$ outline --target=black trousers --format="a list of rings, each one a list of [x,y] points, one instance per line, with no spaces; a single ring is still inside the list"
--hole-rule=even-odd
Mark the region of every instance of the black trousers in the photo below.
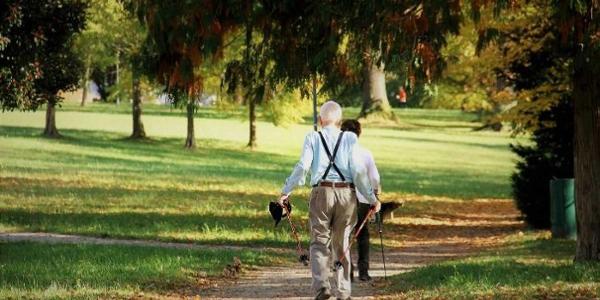
[[[369,222],[367,222],[357,237],[358,255],[357,267],[359,271],[359,274],[364,274],[368,273],[369,267],[369,227],[368,229]],[[356,230],[358,230],[358,227],[360,224],[368,214],[371,205],[359,202],[358,205],[357,214],[358,218]]]

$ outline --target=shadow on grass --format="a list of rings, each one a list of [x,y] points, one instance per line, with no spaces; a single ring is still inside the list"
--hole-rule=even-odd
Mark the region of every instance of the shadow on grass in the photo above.
[[[115,104],[103,103],[95,103],[93,104],[82,107],[78,105],[64,105],[59,108],[59,111],[72,112],[86,112],[97,113],[120,114],[124,114],[131,115],[131,105],[126,105],[116,106]],[[228,110],[222,110],[211,107],[198,107],[195,112],[195,118],[218,119],[230,119],[234,118],[243,120],[247,118],[247,113],[243,107],[238,107]],[[186,113],[185,109],[166,105],[149,104],[145,103],[143,106],[143,115],[172,116],[180,116],[185,117]],[[263,108],[258,108],[258,112],[259,120],[262,119],[261,112]]]
[[[10,169],[22,172],[49,172],[48,167],[38,168],[39,164],[50,165],[62,172],[80,173],[89,172],[96,176],[118,177],[124,180],[147,178],[190,183],[197,182],[208,179],[242,186],[250,184],[278,189],[279,184],[286,178],[297,160],[296,156],[250,151],[227,142],[203,139],[199,140],[199,148],[194,151],[185,150],[181,145],[181,140],[176,138],[161,138],[140,142],[124,139],[123,135],[106,132],[78,130],[63,130],[64,138],[56,140],[47,140],[48,144],[65,145],[74,146],[70,148],[48,146],[46,149],[28,149],[18,152],[19,148],[9,153],[7,160],[28,157],[31,163],[25,166],[17,165],[7,165]],[[444,169],[433,169],[429,170],[394,167],[381,162],[380,169],[385,185],[386,191],[412,194],[461,198],[500,198],[509,196],[508,178],[492,175],[481,176],[476,170]],[[0,135],[12,137],[39,138],[39,129],[33,128],[0,126]]]
[[[32,232],[46,232],[126,239],[140,239],[202,244],[203,245],[222,245],[253,246],[257,245],[277,247],[289,247],[294,245],[287,224],[274,228],[272,218],[266,213],[252,215],[226,214],[226,212],[204,213],[174,213],[140,212],[52,212],[31,211],[20,209],[0,209],[0,223],[16,226]],[[307,235],[303,238],[307,242]],[[296,223],[301,222],[297,218]]]
[[[199,147],[193,151],[186,150],[182,147],[180,139],[172,138],[161,138],[136,141],[125,139],[120,135],[106,132],[77,130],[62,130],[64,137],[48,142],[83,147],[72,152],[66,152],[62,149],[58,150],[45,149],[36,153],[35,160],[51,162],[63,162],[67,168],[75,168],[79,170],[88,170],[106,166],[108,171],[115,173],[144,173],[149,169],[162,175],[166,173],[189,178],[211,175],[233,179],[246,180],[250,178],[272,182],[280,182],[295,162],[296,158],[280,155],[255,151],[249,151],[241,147],[232,146],[227,143],[204,139],[198,141]],[[39,129],[35,128],[0,126],[0,135],[28,138],[40,138]],[[258,172],[262,176],[255,176]]]
[[[506,198],[510,196],[510,186],[507,184],[509,177],[485,175],[479,174],[475,171],[462,171],[450,169],[434,169],[428,170],[409,168],[396,168],[380,164],[379,168],[385,192],[399,192],[405,194],[436,196],[464,199],[491,198]]]

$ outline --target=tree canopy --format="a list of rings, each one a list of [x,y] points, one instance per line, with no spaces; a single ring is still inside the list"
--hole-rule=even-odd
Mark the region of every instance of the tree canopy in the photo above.
[[[0,84],[3,90],[0,94],[0,101],[3,110],[34,110],[46,102],[56,103],[59,99],[57,93],[73,88],[77,82],[77,73],[80,68],[80,62],[74,56],[71,49],[73,35],[81,30],[84,24],[84,12],[85,6],[82,1],[72,0],[44,1],[9,1],[0,3],[0,69]]]

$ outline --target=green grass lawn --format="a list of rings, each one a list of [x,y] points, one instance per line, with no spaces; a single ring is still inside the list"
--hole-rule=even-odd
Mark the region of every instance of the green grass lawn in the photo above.
[[[239,257],[244,264],[252,265],[278,262],[275,254],[259,251],[185,250],[130,246],[41,244],[37,243],[20,242],[18,243],[0,243],[0,299],[43,298],[104,298],[116,295],[127,297],[141,292],[161,294],[170,291],[178,291],[182,293],[210,277],[216,275],[229,263],[233,262],[233,257]]]
[[[183,149],[186,121],[179,110],[157,105],[147,105],[143,119],[150,140],[139,142],[127,140],[131,125],[128,106],[93,104],[83,108],[67,103],[57,114],[57,126],[65,138],[54,140],[41,138],[40,134],[44,121],[44,113],[0,113],[0,232],[38,231],[107,237],[145,239],[213,244],[288,247],[294,245],[286,227],[274,228],[266,209],[267,202],[276,197],[283,182],[298,158],[302,141],[312,126],[307,123],[280,128],[262,120],[258,122],[258,149],[245,149],[248,131],[243,109],[227,112],[211,109],[200,109],[196,123],[198,150],[192,151]],[[443,197],[452,199],[505,198],[510,196],[509,177],[514,167],[515,157],[507,147],[513,141],[506,132],[474,132],[474,115],[459,112],[410,109],[395,111],[401,122],[397,127],[366,126],[361,143],[371,149],[379,166],[383,181],[384,199],[426,196]],[[106,246],[43,245],[24,243],[0,245],[0,294],[20,295],[29,291],[43,296],[48,289],[61,293],[85,286],[86,296],[107,292],[115,281],[120,292],[127,293],[138,291],[163,274],[174,281],[185,281],[188,273],[181,268],[189,265],[213,274],[231,260],[231,255],[198,251],[155,250]],[[125,280],[117,275],[100,280],[104,273],[120,273],[120,263],[139,257],[150,257],[140,274]],[[307,188],[302,188],[294,196],[296,215],[306,217]],[[250,264],[262,264],[268,261],[258,251],[239,255]],[[42,273],[31,278],[30,268],[39,263]],[[108,265],[101,259],[117,252],[121,253]],[[31,253],[24,261],[11,259],[20,253]],[[52,279],[52,268],[66,274]],[[214,257],[215,263],[205,263],[201,257]],[[346,116],[355,116],[358,111],[350,108]],[[78,284],[75,277],[75,272],[83,272]],[[160,258],[169,266],[161,270]],[[47,248],[50,254],[43,254],[38,250]],[[77,257],[75,261],[64,261],[70,257]]]
[[[43,113],[7,113],[0,116],[0,166],[1,170],[0,229],[6,231],[43,231],[129,238],[136,238],[222,244],[281,245],[291,241],[286,231],[273,231],[265,208],[268,201],[275,198],[282,183],[296,161],[301,143],[310,126],[304,124],[281,129],[261,121],[258,126],[260,147],[253,152],[245,148],[246,124],[236,120],[198,119],[199,148],[193,152],[182,148],[185,122],[183,118],[170,116],[145,116],[144,121],[152,141],[137,142],[124,139],[129,129],[129,116],[122,114],[75,112],[58,112],[58,125],[65,137],[56,141],[39,138],[39,125],[43,123]],[[373,151],[382,174],[385,197],[398,198],[406,194],[438,196],[453,198],[509,198],[509,178],[515,158],[507,147],[511,140],[505,133],[473,132],[466,129],[420,128],[409,130],[366,128],[362,142]],[[306,210],[305,200],[307,189],[300,189],[295,201],[301,216]]]
[[[477,256],[459,260],[442,262],[393,277],[387,291],[395,294],[390,298],[422,298],[487,299],[596,299],[600,294],[600,263],[574,263],[575,242],[567,240],[551,240],[548,233],[526,233],[525,236],[515,236],[503,247]]]

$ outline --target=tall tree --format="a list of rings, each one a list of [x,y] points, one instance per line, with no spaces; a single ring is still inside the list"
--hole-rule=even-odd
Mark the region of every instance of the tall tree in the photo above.
[[[146,137],[146,134],[143,123],[141,119],[142,111],[141,84],[141,73],[141,68],[138,63],[141,59],[134,57],[131,58],[132,62],[131,72],[132,80],[132,131],[130,138],[135,139],[142,139]]]
[[[72,50],[73,35],[82,29],[84,22],[84,14],[85,6],[83,2],[75,0],[59,0],[57,1],[7,1],[0,4],[1,12],[0,17],[3,21],[3,25],[0,30],[0,81],[2,88],[0,95],[3,109],[35,110],[42,104],[47,103],[46,122],[44,134],[49,137],[56,137],[60,136],[56,127],[55,107],[62,100],[57,93],[73,89],[77,85],[81,64]]]
[[[494,36],[494,42],[479,51],[481,56],[468,59],[464,62],[486,61],[474,64],[485,70],[474,72],[462,72],[469,77],[465,82],[473,82],[472,86],[482,85],[478,78],[488,77],[493,82],[494,77],[501,76],[510,88],[497,94],[505,93],[511,104],[510,108],[490,117],[498,121],[510,122],[513,133],[530,133],[532,143],[510,147],[520,158],[516,166],[516,171],[512,177],[513,196],[517,205],[529,225],[535,228],[550,228],[550,195],[548,185],[552,178],[573,178],[573,104],[569,85],[570,75],[569,69],[572,65],[571,50],[560,46],[560,35],[552,17],[552,8],[546,0],[533,0],[505,12],[501,16],[487,20],[487,33],[483,33],[479,44],[480,48],[486,44],[485,37]],[[496,106],[499,102],[494,96],[484,100]],[[473,65],[468,63],[462,66]]]
[[[86,11],[86,28],[77,38],[76,48],[85,63],[85,70],[81,81],[83,91],[81,105],[83,106],[87,97],[87,88],[92,68],[107,71],[111,68],[115,67],[116,83],[110,89],[111,93],[107,96],[116,100],[126,98],[131,98],[132,108],[132,133],[130,137],[134,139],[145,138],[146,134],[141,118],[142,110],[141,72],[142,54],[141,49],[147,33],[137,18],[131,12],[132,6],[130,1],[112,0],[91,0]]]
[[[46,115],[45,128],[43,134],[48,137],[61,137],[56,125],[56,106],[62,99],[59,95],[59,91],[66,91],[76,89],[79,79],[79,75],[82,68],[82,63],[72,51],[71,44],[67,41],[61,42],[53,39],[54,45],[46,45],[47,52],[42,55],[44,61],[41,65],[41,71],[43,75],[35,80],[35,85],[36,91],[46,104]]]
[[[600,180],[600,115],[600,20],[597,16],[600,11],[600,3],[595,0],[555,0],[551,2],[553,10],[553,22],[559,30],[563,46],[571,47],[573,60],[570,79],[574,106],[574,160],[575,192],[578,236],[575,260],[580,261],[600,261]],[[507,2],[503,2],[495,6],[500,9]]]
[[[593,0],[579,0],[575,1],[558,0],[554,2],[556,20],[562,34],[563,42],[572,46],[575,50],[572,75],[572,86],[575,109],[575,135],[574,139],[575,149],[575,192],[578,236],[575,259],[579,261],[600,261],[600,93],[600,20],[597,16],[600,12],[600,2]]]
[[[144,55],[146,71],[160,83],[176,105],[185,105],[187,112],[187,134],[185,148],[195,148],[194,112],[196,100],[201,96],[203,89],[203,75],[199,71],[202,64],[206,58],[211,58],[217,62],[222,56],[225,36],[235,29],[237,19],[232,7],[227,1],[206,0],[189,2],[168,2],[157,0],[136,0],[134,5],[140,19],[147,27],[148,31]]]
[[[223,84],[228,86],[227,92],[234,95],[243,90],[248,108],[249,131],[248,148],[255,148],[257,144],[256,117],[257,118],[256,108],[260,104],[269,96],[271,85],[268,78],[268,66],[269,56],[265,55],[268,50],[265,45],[264,41],[268,40],[270,35],[272,22],[268,18],[267,12],[259,1],[250,0],[238,1],[239,11],[243,12],[243,22],[238,25],[239,31],[243,32],[244,38],[242,56],[232,60],[227,64]]]

